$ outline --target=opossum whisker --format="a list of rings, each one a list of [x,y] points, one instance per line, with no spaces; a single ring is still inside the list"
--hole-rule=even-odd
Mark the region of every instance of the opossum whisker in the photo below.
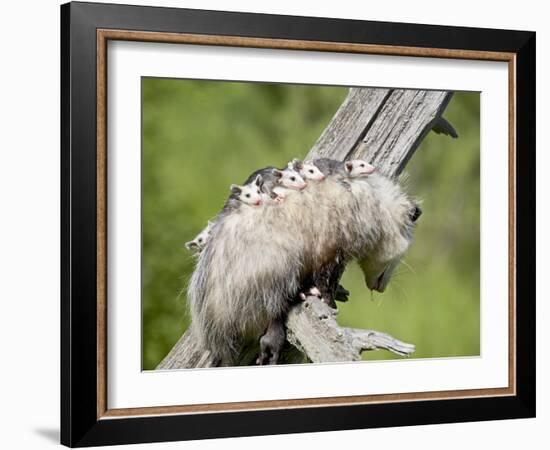
[[[408,268],[414,275],[417,275],[416,271],[415,271],[409,263],[404,259],[402,259],[401,262],[404,266]]]

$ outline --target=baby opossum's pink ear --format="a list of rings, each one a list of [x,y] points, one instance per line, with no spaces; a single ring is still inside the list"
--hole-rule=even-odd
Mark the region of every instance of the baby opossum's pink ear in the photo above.
[[[345,163],[345,168],[347,172],[351,172],[353,168],[353,163],[350,161],[349,161]]]
[[[283,176],[283,172],[277,169],[273,169],[272,171],[273,175],[274,175],[278,178],[281,178]]]
[[[230,191],[234,194],[238,194],[242,192],[242,190],[240,186],[233,184],[231,184],[230,189]]]

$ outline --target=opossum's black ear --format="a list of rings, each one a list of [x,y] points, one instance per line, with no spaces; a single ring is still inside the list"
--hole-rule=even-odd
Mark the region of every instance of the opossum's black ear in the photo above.
[[[259,188],[261,185],[263,180],[261,175],[257,175],[257,176],[254,181],[254,185],[255,183]]]
[[[345,163],[345,168],[347,172],[351,172],[353,168],[353,163],[349,161]]]
[[[421,216],[422,212],[421,208],[417,205],[415,204],[409,213],[410,220],[413,222],[416,222],[419,217]]]
[[[230,186],[230,190],[232,194],[240,194],[242,191],[241,187],[237,185],[233,184]]]
[[[299,171],[300,170],[303,168],[303,162],[297,159],[293,159],[291,164],[294,169]]]
[[[283,176],[283,172],[277,169],[273,169],[272,171],[273,175],[277,177],[277,178],[281,178]]]

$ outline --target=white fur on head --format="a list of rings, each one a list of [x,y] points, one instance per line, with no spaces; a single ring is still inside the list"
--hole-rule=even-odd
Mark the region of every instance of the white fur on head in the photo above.
[[[360,177],[364,177],[369,175],[375,172],[375,167],[363,160],[350,160],[345,163],[345,169],[349,176],[349,177],[353,178]]]
[[[302,176],[303,177],[308,180],[321,181],[325,179],[325,175],[320,171],[318,167],[312,164],[307,163],[303,163],[299,171]]]
[[[307,184],[298,172],[290,168],[288,168],[282,171],[282,176],[280,182],[281,185],[286,188],[296,190],[301,190],[305,188]]]
[[[260,184],[261,177],[257,176],[254,181],[248,184],[240,186],[232,184],[230,188],[232,193],[240,201],[245,204],[253,206],[257,206],[261,205],[262,201],[262,197],[260,189]]]

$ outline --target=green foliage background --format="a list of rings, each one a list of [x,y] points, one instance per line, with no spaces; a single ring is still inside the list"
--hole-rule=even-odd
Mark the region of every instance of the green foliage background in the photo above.
[[[223,206],[230,184],[243,182],[253,170],[269,165],[283,166],[294,157],[304,157],[347,94],[347,88],[270,84],[144,78],[142,82],[142,191],[143,258],[142,263],[143,298],[143,369],[153,369],[190,324],[186,304],[185,285],[193,270],[193,259],[184,247]],[[478,355],[480,347],[479,258],[480,159],[479,155],[479,93],[456,93],[444,114],[460,134],[458,140],[430,132],[407,167],[408,190],[423,201],[423,214],[419,221],[413,246],[384,294],[371,294],[365,286],[360,269],[351,263],[341,283],[351,291],[350,302],[339,305],[339,322],[343,325],[385,331],[402,340],[416,344],[415,358]],[[386,351],[364,352],[364,359],[393,359],[394,355]]]

